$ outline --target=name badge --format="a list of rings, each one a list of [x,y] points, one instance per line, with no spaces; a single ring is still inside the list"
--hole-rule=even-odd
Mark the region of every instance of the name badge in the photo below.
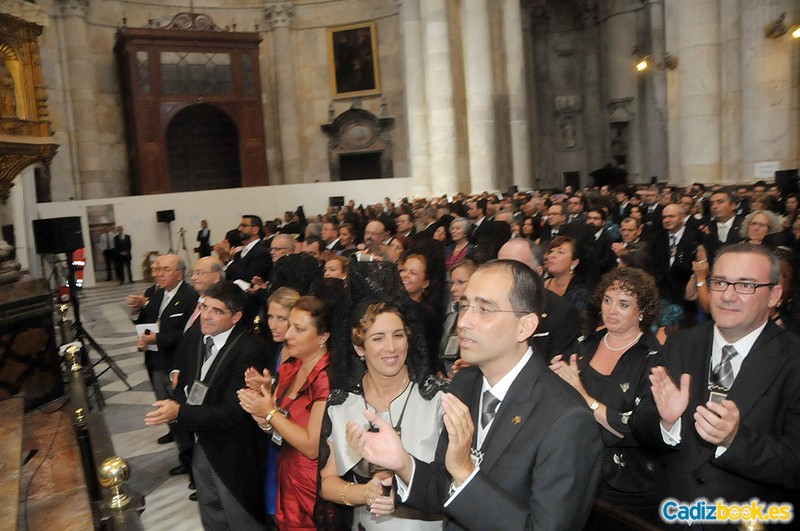
[[[189,392],[186,403],[189,405],[202,405],[209,388],[208,385],[199,380],[195,380]]]

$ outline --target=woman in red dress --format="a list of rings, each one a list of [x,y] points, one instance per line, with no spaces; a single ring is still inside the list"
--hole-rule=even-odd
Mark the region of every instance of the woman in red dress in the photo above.
[[[330,358],[327,346],[330,330],[329,318],[323,302],[315,297],[307,296],[299,298],[290,315],[285,347],[290,358],[279,367],[278,385],[274,393],[264,385],[259,392],[247,389],[239,390],[240,403],[266,433],[272,433],[273,441],[282,440],[278,464],[278,495],[276,511],[276,522],[280,530],[314,530],[313,515],[317,489],[317,462],[321,427],[326,401],[330,392],[328,369]]]

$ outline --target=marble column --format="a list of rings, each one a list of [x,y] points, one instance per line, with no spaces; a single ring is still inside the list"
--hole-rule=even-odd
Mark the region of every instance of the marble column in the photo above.
[[[422,23],[420,17],[420,0],[398,0],[403,39],[406,111],[408,127],[408,149],[409,169],[413,196],[427,196],[431,194],[430,154],[428,150],[429,140],[425,95],[425,83],[424,60],[422,42]]]
[[[430,155],[431,189],[433,195],[458,192],[457,149],[451,68],[447,10],[445,0],[422,0],[420,4],[420,13],[423,26],[423,36],[425,91],[428,108],[429,151]]]
[[[535,106],[535,121],[532,127],[536,156],[535,166],[538,188],[563,187],[562,176],[556,170],[555,155],[558,144],[559,133],[554,118],[556,116],[554,86],[549,65],[550,59],[550,12],[544,0],[537,0],[528,7],[530,13],[531,41],[534,87],[535,97],[531,100]]]
[[[528,189],[534,187],[534,181],[531,169],[531,154],[530,150],[531,142],[528,125],[528,108],[525,59],[524,61],[523,20],[519,0],[503,0],[502,13],[503,40],[506,58],[506,74],[508,91],[512,170],[512,183],[522,189]]]
[[[742,57],[753,42],[749,42],[747,47],[742,47],[742,23],[739,0],[728,0],[726,8],[720,11],[720,136],[721,179],[724,182],[735,183],[751,177],[752,166],[746,174],[742,174],[742,138],[746,134],[742,129],[742,84],[745,80],[742,76]],[[758,40],[763,40],[763,34],[755,36]]]
[[[89,10],[89,0],[58,0],[60,22],[59,27],[60,46],[66,53],[63,77],[67,114],[71,119],[69,141],[71,154],[74,158],[73,164],[75,193],[75,199],[105,197],[104,173],[100,165],[100,148],[96,117],[96,96],[94,87],[95,75],[92,59],[93,53],[90,47],[88,37],[89,32],[86,18]]]
[[[720,26],[720,0],[697,0],[693,2],[680,2],[680,8],[676,10],[679,30],[679,49],[678,54],[680,70],[679,74],[680,166],[677,171],[673,168],[672,172],[677,182],[698,182],[713,183],[720,179],[720,141],[721,131],[720,108],[720,48],[719,44]]]
[[[646,8],[645,14],[649,20],[650,32],[651,53],[654,59],[662,64],[662,68],[651,69],[643,79],[645,80],[641,107],[641,119],[643,139],[643,146],[642,171],[645,178],[656,176],[661,180],[668,180],[668,157],[666,120],[667,106],[666,99],[667,75],[676,75],[664,66],[665,56],[668,52],[665,42],[665,28],[664,7],[663,3],[649,3]]]
[[[283,173],[282,183],[291,184],[302,182],[302,167],[300,150],[297,105],[295,87],[293,52],[290,25],[295,12],[295,6],[293,2],[266,3],[265,10],[266,17],[273,35],[273,59],[275,63],[275,75],[277,92],[281,150]]]
[[[597,0],[581,0],[578,4],[578,9],[581,20],[582,28],[581,39],[583,43],[583,53],[584,59],[583,80],[584,148],[586,152],[586,166],[590,172],[603,167],[610,159],[609,148],[601,102],[599,53],[600,55],[600,32],[598,24],[598,14],[599,10]],[[592,184],[591,180],[586,183]]]
[[[778,161],[781,169],[797,168],[797,153],[792,151],[793,133],[796,133],[798,85],[792,86],[792,48],[798,46],[798,42],[790,38],[788,34],[775,39],[764,38],[764,28],[784,12],[789,14],[787,24],[791,24],[792,4],[796,6],[798,2],[761,0],[740,3],[740,13],[742,42],[741,65],[741,129],[742,135],[741,180],[749,180],[754,178],[754,165],[759,162]],[[726,76],[724,70],[721,75]]]
[[[497,150],[495,143],[495,125],[493,101],[492,64],[490,46],[487,0],[461,0],[462,37],[464,54],[465,88],[467,111],[468,137],[470,172],[470,184],[472,192],[495,190],[497,186],[495,154]]]

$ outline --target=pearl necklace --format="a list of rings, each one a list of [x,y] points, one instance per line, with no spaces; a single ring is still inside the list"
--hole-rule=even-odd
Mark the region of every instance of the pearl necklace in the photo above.
[[[636,343],[642,335],[644,333],[640,332],[635,338],[629,343],[619,348],[614,348],[609,345],[607,338],[608,338],[608,334],[604,335],[603,340],[604,345],[611,351],[617,352],[626,350]]]

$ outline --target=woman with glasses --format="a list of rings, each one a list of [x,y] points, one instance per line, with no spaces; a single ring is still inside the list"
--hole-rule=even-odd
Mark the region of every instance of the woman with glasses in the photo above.
[[[755,210],[746,216],[741,225],[741,234],[745,241],[755,244],[759,244],[770,243],[768,236],[778,233],[782,230],[782,225],[776,214],[768,210]]]
[[[330,334],[329,316],[323,301],[312,296],[299,297],[290,313],[285,338],[286,361],[279,366],[277,388],[273,391],[269,385],[261,385],[259,390],[243,389],[237,392],[241,407],[252,416],[262,430],[271,435],[273,441],[281,446],[277,474],[278,487],[276,509],[276,522],[279,529],[314,529],[313,512],[317,489],[317,463],[322,419],[330,388],[328,370],[330,359],[327,344]]]
[[[640,446],[633,437],[628,426],[628,420],[641,395],[650,392],[649,376],[651,367],[655,365],[660,344],[649,329],[660,310],[658,289],[653,278],[640,269],[626,267],[612,270],[602,277],[593,295],[593,303],[601,309],[602,329],[579,342],[575,353],[568,357],[558,355],[551,360],[551,369],[580,393],[594,414],[604,442],[601,480],[597,498],[650,523],[659,522],[657,515],[659,499],[656,493],[656,485],[662,465],[656,454]],[[590,520],[587,529],[595,528]]]

